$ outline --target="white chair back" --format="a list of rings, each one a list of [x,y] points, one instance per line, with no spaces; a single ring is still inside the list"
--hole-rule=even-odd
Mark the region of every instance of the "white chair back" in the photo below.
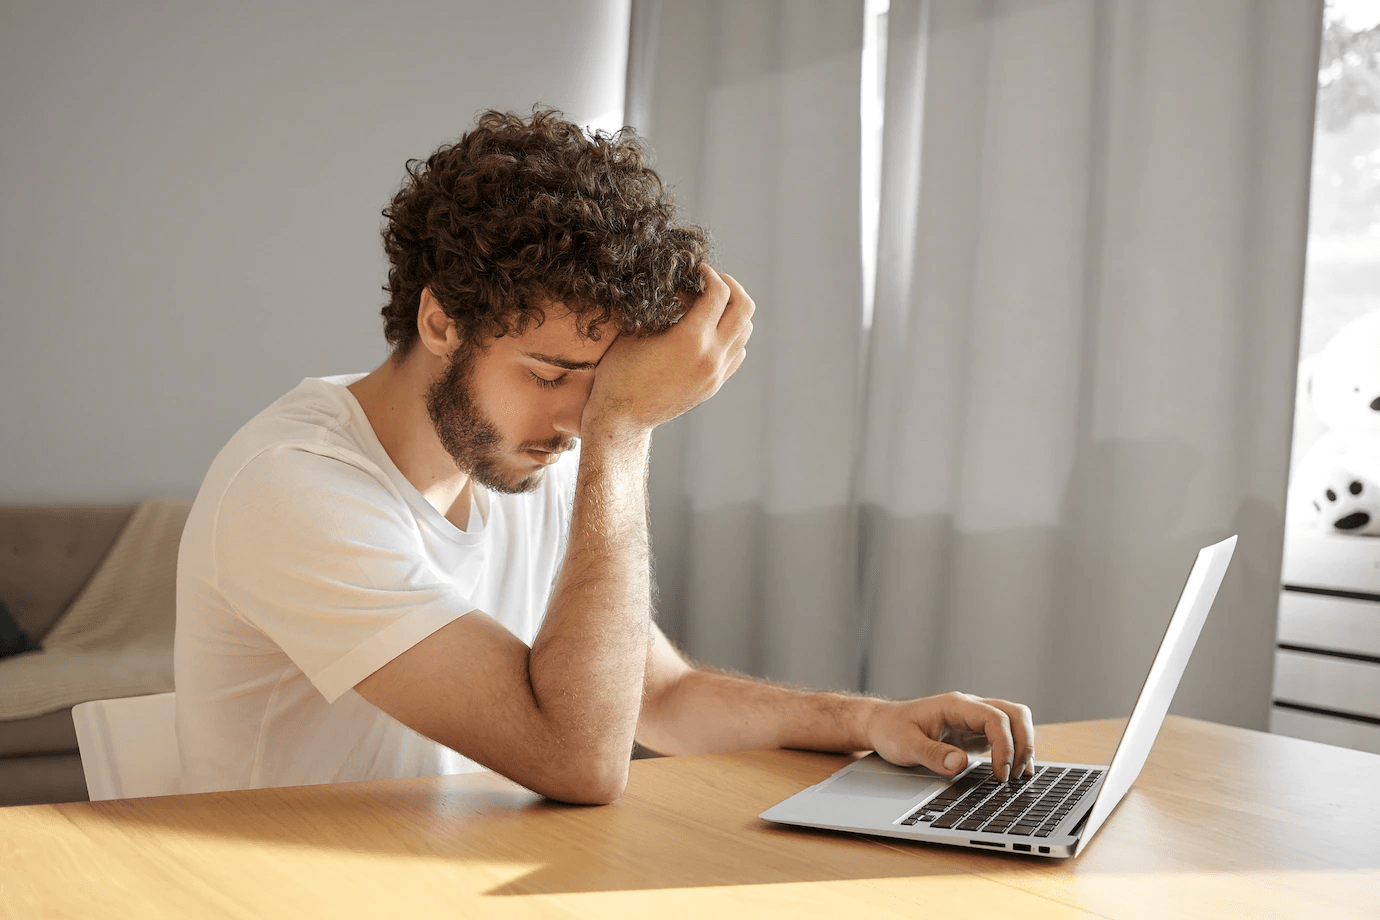
[[[180,791],[180,757],[175,728],[175,693],[169,692],[144,696],[91,701],[74,706],[72,712],[89,798],[94,801],[175,794]]]

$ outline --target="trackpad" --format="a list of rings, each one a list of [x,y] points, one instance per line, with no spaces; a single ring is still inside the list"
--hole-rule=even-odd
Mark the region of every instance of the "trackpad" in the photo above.
[[[818,790],[824,794],[842,794],[896,800],[907,800],[934,790],[946,784],[945,780],[927,778],[918,776],[868,772],[853,770],[839,776]]]

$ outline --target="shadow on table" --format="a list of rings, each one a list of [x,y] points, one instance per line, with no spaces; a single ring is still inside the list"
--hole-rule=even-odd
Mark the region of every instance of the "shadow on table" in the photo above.
[[[934,847],[888,846],[863,837],[778,828],[755,817],[776,799],[759,802],[743,790],[717,789],[699,773],[679,769],[686,757],[644,762],[664,771],[655,783],[639,782],[642,765],[636,764],[628,793],[617,804],[601,807],[568,806],[547,800],[493,774],[203,794],[82,804],[70,817],[85,825],[115,822],[126,833],[151,834],[169,830],[179,837],[243,840],[269,847],[331,849],[352,852],[534,867],[529,873],[488,890],[491,896],[642,890],[936,876],[970,873],[978,863],[996,871],[1004,860],[982,852],[951,853]],[[792,752],[785,776],[767,773],[783,790],[779,799],[827,775],[838,767],[839,757]],[[686,810],[664,792],[674,788],[703,802],[708,793],[722,797],[721,807]],[[779,754],[761,759],[763,772],[780,766]]]
[[[1240,812],[1194,801],[1201,825],[1166,815],[1153,764],[1077,863],[770,825],[755,817],[763,808],[836,770],[839,758],[798,752],[762,752],[734,765],[733,783],[687,758],[667,758],[636,766],[628,793],[614,806],[586,807],[555,804],[492,774],[195,795],[82,804],[70,816],[84,824],[111,822],[149,832],[164,829],[186,836],[244,840],[265,845],[536,867],[526,874],[488,890],[489,895],[527,895],[969,875],[1004,877],[1027,884],[1048,873],[1104,874],[1250,872],[1257,871],[1325,872],[1380,869],[1380,843],[1347,848],[1325,838],[1326,823],[1301,827],[1286,813],[1261,805],[1239,831],[1228,823]],[[1304,834],[1303,846],[1285,843]]]

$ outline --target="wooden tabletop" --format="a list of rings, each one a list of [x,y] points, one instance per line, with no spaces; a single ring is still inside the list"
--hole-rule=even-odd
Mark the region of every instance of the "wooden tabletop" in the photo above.
[[[1380,909],[1380,756],[1171,716],[1138,782],[1079,859],[1059,861],[772,826],[755,817],[767,807],[836,770],[847,758],[789,750],[635,761],[627,794],[613,806],[575,807],[552,804],[492,774],[0,809],[0,917],[240,918],[369,917],[709,917],[770,916],[856,918],[943,916],[1162,918],[1378,917]],[[1106,763],[1122,723],[1111,721],[1040,726],[1037,755],[1047,760]]]

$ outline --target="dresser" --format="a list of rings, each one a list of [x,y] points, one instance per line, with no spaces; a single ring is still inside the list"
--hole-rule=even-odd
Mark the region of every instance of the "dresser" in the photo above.
[[[1299,531],[1286,532],[1270,727],[1272,732],[1380,754],[1380,537],[1342,536]]]

